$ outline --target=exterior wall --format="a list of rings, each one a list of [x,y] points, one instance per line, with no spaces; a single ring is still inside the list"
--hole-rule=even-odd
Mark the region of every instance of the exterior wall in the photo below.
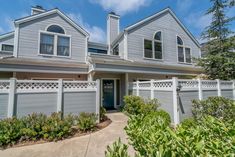
[[[64,113],[67,114],[71,113],[74,114],[78,114],[82,112],[86,112],[95,113],[96,111],[96,93],[95,91],[93,92],[70,92],[64,93],[63,97],[64,97],[63,101],[64,107]],[[81,105],[78,105],[79,104]]]
[[[149,23],[141,25],[141,26],[130,31],[127,37],[128,43],[128,59],[136,61],[146,62],[151,63],[157,62],[159,61],[149,59],[145,59],[143,58],[144,54],[144,39],[154,40],[153,39],[153,37],[157,30],[158,31],[162,31],[163,49],[163,62],[167,64],[172,63],[176,64],[177,62],[178,64],[177,52],[176,37],[177,35],[181,37],[184,42],[186,46],[191,48],[192,56],[193,57],[199,57],[200,48],[198,47],[188,35],[177,22],[170,13],[165,13],[149,22]]]
[[[0,97],[0,119],[5,118],[7,117],[8,107],[8,94],[1,94]]]
[[[119,33],[119,20],[118,18],[113,16],[110,14],[108,16],[107,28],[108,30],[107,34],[108,32],[108,38],[110,39],[106,39],[111,41],[107,41],[111,43],[110,44],[113,42],[118,35]]]
[[[0,39],[0,52],[2,49],[2,44],[13,45],[14,45],[14,35],[10,35],[12,36],[9,36],[5,38]]]
[[[122,40],[124,39],[120,40],[119,45],[119,55],[122,57],[120,58],[124,58],[124,40]]]
[[[57,94],[55,93],[25,93],[20,93],[22,94],[17,94],[16,99],[17,108],[16,109],[16,113],[17,117],[20,117],[25,116],[34,112],[37,113],[43,113],[47,115],[49,115],[52,113],[58,111],[56,110],[57,104]]]
[[[75,74],[66,74],[50,73],[35,73],[21,72],[17,72],[16,74],[16,78],[22,80],[26,79],[30,80],[33,79],[38,80],[42,79],[46,80],[51,79],[56,79],[73,80],[87,80],[87,75]]]
[[[85,57],[87,52],[86,45],[87,44],[86,37],[80,32],[58,15],[54,14],[49,16],[38,19],[28,22],[20,24],[19,29],[19,42],[18,55],[19,57],[32,58],[44,59],[55,60],[65,60],[70,61],[85,62]],[[39,35],[39,31],[45,31],[48,26],[52,25],[53,24],[57,24],[65,29],[65,34],[67,35],[71,35],[71,58],[67,57],[46,57],[39,55],[39,40],[40,36]]]

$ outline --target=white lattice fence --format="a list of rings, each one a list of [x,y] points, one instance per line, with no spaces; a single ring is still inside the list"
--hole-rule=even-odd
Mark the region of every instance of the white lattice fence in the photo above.
[[[55,112],[61,112],[63,108],[71,111],[75,111],[79,112],[80,110],[86,112],[90,112],[88,111],[99,113],[100,97],[100,84],[99,80],[95,81],[67,81],[59,80],[55,81],[49,80],[21,80],[12,79],[8,80],[0,80],[0,108],[7,105],[7,117],[17,116],[18,114],[22,115],[29,114],[29,112],[45,111],[46,113],[50,112],[46,110],[49,110]]]

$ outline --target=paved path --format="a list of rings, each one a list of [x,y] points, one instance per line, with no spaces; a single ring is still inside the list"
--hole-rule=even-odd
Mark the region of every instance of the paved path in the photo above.
[[[127,117],[122,113],[109,113],[108,116],[113,122],[107,127],[97,132],[84,136],[72,138],[57,142],[53,142],[20,147],[7,149],[5,150],[0,150],[0,157],[104,157],[104,153],[106,149],[107,145],[110,145],[120,137],[123,143],[127,143],[127,137],[123,129],[127,122]],[[131,156],[133,154],[133,149],[129,148]]]

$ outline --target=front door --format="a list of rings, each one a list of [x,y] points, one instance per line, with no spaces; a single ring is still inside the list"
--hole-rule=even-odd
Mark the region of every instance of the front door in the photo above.
[[[115,92],[114,87],[114,80],[103,80],[103,89],[102,87],[103,91],[102,90],[103,94],[103,107],[109,110],[110,109],[114,109],[114,90]]]

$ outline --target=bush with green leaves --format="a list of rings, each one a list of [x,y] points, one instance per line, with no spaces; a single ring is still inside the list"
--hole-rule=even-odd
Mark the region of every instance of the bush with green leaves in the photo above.
[[[94,128],[96,124],[97,116],[93,113],[87,113],[84,112],[80,113],[78,120],[79,119],[78,123],[79,127],[79,129],[82,131],[86,131],[94,129]]]
[[[138,152],[139,156],[146,157],[150,157],[154,156],[157,157],[180,156],[188,156],[192,157],[201,156],[233,156],[235,153],[235,123],[228,125],[221,120],[217,118],[210,116],[205,116],[199,121],[192,119],[182,123],[178,127],[174,129],[169,126],[169,121],[162,117],[157,115],[157,113],[152,112],[151,114],[145,115],[141,115],[131,116],[125,129],[128,136],[134,149]]]
[[[221,97],[209,97],[209,98],[199,101],[201,100],[193,100],[193,107],[192,111],[194,118],[199,119],[206,115],[210,115],[214,117],[222,119],[225,121],[235,121],[235,101],[227,98]]]
[[[105,114],[106,114],[106,109],[105,108],[101,106],[100,109],[100,120],[101,122],[106,120],[106,118],[107,118]]]
[[[9,145],[13,145],[19,142],[24,141],[33,141],[42,139],[48,141],[55,141],[60,140],[73,135],[80,129],[82,131],[86,131],[94,128],[96,124],[96,118],[95,114],[87,113],[81,113],[79,116],[70,114],[62,117],[61,113],[53,113],[50,117],[43,114],[38,114],[34,113],[32,114],[18,119],[16,118],[11,118],[0,120],[0,147],[4,147]]]
[[[127,145],[122,143],[120,137],[117,142],[116,140],[111,146],[107,146],[107,150],[105,152],[105,157],[131,157],[128,154],[127,149],[128,151],[128,147]]]
[[[125,105],[123,110],[129,114],[130,115],[146,114],[153,111],[157,110],[157,109],[160,105],[157,99],[148,100],[144,100],[144,99],[138,96],[134,96],[130,95],[132,96],[126,96],[124,97],[124,101]]]

